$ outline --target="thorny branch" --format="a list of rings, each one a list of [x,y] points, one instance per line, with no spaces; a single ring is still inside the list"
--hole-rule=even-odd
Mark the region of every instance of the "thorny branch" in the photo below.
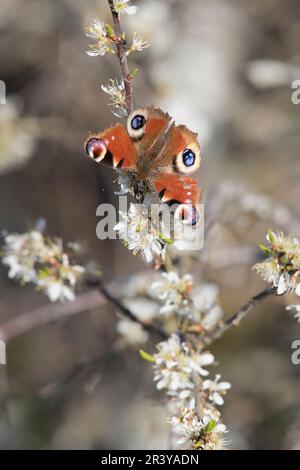
[[[121,70],[122,75],[124,82],[125,91],[126,107],[128,114],[129,114],[133,111],[132,95],[131,76],[129,70],[127,58],[126,53],[126,42],[122,35],[121,27],[120,22],[120,17],[118,13],[114,9],[114,5],[113,0],[108,0],[109,5],[112,15],[113,20],[114,32],[116,36],[116,40],[117,54],[119,59]]]

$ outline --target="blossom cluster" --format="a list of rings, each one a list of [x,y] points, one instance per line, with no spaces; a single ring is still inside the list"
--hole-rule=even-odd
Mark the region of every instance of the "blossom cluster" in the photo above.
[[[53,239],[46,237],[38,230],[33,230],[22,234],[13,233],[4,235],[4,244],[2,250],[2,263],[9,268],[8,277],[16,280],[23,284],[31,283],[44,292],[52,302],[59,300],[64,302],[65,300],[72,301],[75,297],[75,287],[85,271],[84,267],[73,263],[69,254],[64,251],[62,240],[58,239]]]
[[[120,211],[121,221],[114,227],[119,237],[134,254],[140,253],[146,262],[153,262],[157,257],[164,259],[166,248],[166,241],[162,234],[155,225],[151,222],[148,208],[142,204],[135,204],[131,203],[128,212]]]
[[[296,294],[300,296],[300,243],[298,239],[285,236],[282,232],[275,233],[270,230],[267,236],[269,244],[268,246],[260,245],[261,248],[268,257],[265,261],[256,264],[253,268],[262,278],[265,281],[277,288],[277,294],[280,295],[290,291],[295,291]]]
[[[154,380],[158,389],[166,389],[167,394],[170,398],[170,408],[175,415],[169,420],[175,434],[179,436],[178,445],[189,442],[191,448],[200,450],[212,448],[223,448],[223,443],[222,435],[227,432],[226,428],[221,422],[221,414],[218,408],[224,404],[223,397],[231,387],[231,383],[220,381],[221,376],[217,375],[214,380],[206,378],[209,374],[207,367],[215,362],[214,356],[209,352],[200,352],[180,339],[179,334],[173,334],[169,339],[158,344],[158,352],[153,356]]]
[[[181,417],[172,417],[169,422],[178,438],[178,444],[188,444],[192,450],[222,450],[226,449],[227,442],[224,438],[224,435],[227,431],[226,426],[220,422],[216,422],[208,417],[209,416],[199,417],[194,410],[188,409],[184,409]]]
[[[154,282],[150,289],[151,294],[162,302],[162,304],[159,311],[161,315],[168,315],[175,314],[191,321],[194,325],[199,325],[199,331],[210,330],[216,326],[221,321],[223,314],[221,307],[217,304],[218,288],[215,284],[203,284],[198,286],[194,286],[194,277],[190,274],[186,274],[180,277],[178,273],[174,271],[161,274],[161,280]]]
[[[87,54],[92,57],[103,56],[108,53],[115,55],[119,55],[117,45],[122,40],[125,51],[125,56],[129,56],[132,52],[140,52],[149,47],[149,43],[142,37],[140,33],[134,32],[132,39],[128,46],[127,41],[126,34],[122,32],[121,37],[117,36],[113,28],[110,24],[106,24],[101,20],[96,17],[86,29],[86,36],[94,41],[89,47]],[[127,115],[126,100],[124,83],[123,78],[121,81],[110,79],[109,84],[100,86],[105,93],[110,94],[110,105],[117,109],[113,113],[119,117],[123,117]],[[130,0],[113,0],[113,9],[115,13],[120,14],[134,15],[137,11],[137,7],[130,4]],[[138,70],[135,68],[125,80],[131,80]]]

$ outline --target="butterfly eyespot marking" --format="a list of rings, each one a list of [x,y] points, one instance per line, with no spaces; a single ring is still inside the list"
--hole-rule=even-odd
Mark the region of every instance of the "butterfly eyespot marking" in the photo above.
[[[193,165],[194,165],[196,157],[193,151],[187,148],[182,153],[182,159],[185,166],[189,167]]]
[[[98,162],[102,161],[105,157],[107,153],[107,147],[104,142],[103,140],[96,138],[90,138],[87,142],[85,148],[88,155],[91,159],[97,162]]]
[[[148,115],[147,110],[141,109],[135,111],[128,116],[127,125],[127,131],[130,137],[134,140],[139,140],[143,135],[145,131],[147,119]]]
[[[176,210],[174,215],[176,220],[178,220],[182,223],[193,227],[197,225],[199,223],[200,219],[200,215],[196,208],[190,204],[188,203],[186,204],[182,204],[178,206]]]
[[[191,173],[195,171],[199,168],[201,162],[200,149],[198,142],[194,141],[189,143],[189,145],[176,155],[174,159],[173,164],[175,171],[183,174],[187,174]]]
[[[144,127],[145,123],[145,119],[144,116],[140,115],[136,115],[136,116],[132,118],[131,123],[131,128],[134,130],[138,130]]]

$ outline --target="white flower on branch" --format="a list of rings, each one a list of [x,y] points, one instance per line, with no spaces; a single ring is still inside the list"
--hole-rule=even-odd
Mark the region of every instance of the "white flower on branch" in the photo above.
[[[123,341],[119,341],[118,344],[127,345],[134,345],[141,344],[147,341],[148,337],[147,332],[143,329],[142,325],[137,322],[124,318],[118,322],[117,327],[117,331],[122,337]]]
[[[118,223],[114,228],[117,232],[121,240],[123,240],[128,249],[132,251],[134,255],[141,253],[146,262],[151,262],[157,257],[164,257],[165,250],[165,246],[161,239],[161,235],[152,224],[149,218],[149,215],[147,207],[141,204],[135,204],[131,203],[127,214],[126,212],[120,211],[120,215],[123,220]]]
[[[114,53],[116,52],[111,47],[113,43],[112,39],[108,36],[105,25],[102,21],[98,19],[94,19],[90,25],[86,29],[86,36],[96,41],[94,44],[90,45],[90,50],[86,51],[88,55],[94,57],[99,55],[104,56],[107,52]]]
[[[179,438],[177,442],[180,445],[184,444],[189,446],[188,448],[195,450],[221,450],[226,448],[226,442],[224,439],[224,435],[227,431],[226,426],[220,422],[216,422],[207,416],[199,418],[196,414],[194,410],[188,409],[184,409],[181,417],[173,417],[168,421],[174,432]]]
[[[187,274],[181,277],[174,271],[167,273],[163,273],[161,281],[155,281],[150,288],[150,293],[156,298],[164,302],[160,309],[160,313],[163,315],[177,314],[193,320],[203,327],[207,330],[212,329],[221,319],[223,315],[223,311],[217,303],[217,297],[219,292],[218,287],[214,284],[204,284],[194,288],[194,284],[193,275]]]
[[[50,262],[46,259],[44,260],[45,266],[38,273],[37,283],[38,288],[44,290],[49,297],[50,301],[54,302],[58,300],[62,301],[73,301],[75,298],[74,288],[78,280],[85,270],[82,266],[76,265],[72,265],[67,254],[62,252],[56,252],[56,259]]]
[[[37,288],[44,291],[51,301],[55,301],[74,300],[75,296],[74,288],[85,270],[82,266],[71,263],[68,253],[64,253],[62,241],[58,239],[54,239],[46,238],[40,231],[34,230],[30,232],[22,234],[10,234],[5,236],[4,241],[2,264],[9,266],[9,271],[8,276],[17,280],[23,284],[31,282],[37,286]]]
[[[224,400],[222,396],[226,394],[227,390],[231,389],[231,384],[228,382],[219,382],[221,376],[222,375],[218,374],[215,376],[215,380],[210,380],[208,379],[203,382],[203,390],[207,390],[209,394],[209,400],[214,404],[221,406],[224,404]]]
[[[132,52],[138,51],[140,52],[149,47],[150,45],[148,41],[144,40],[140,33],[138,33],[134,32],[131,46],[129,48],[126,53],[126,55],[128,55]]]
[[[280,295],[290,291],[295,291],[296,295],[300,295],[300,244],[298,239],[285,236],[282,232],[276,233],[269,231],[267,238],[269,245],[268,247],[261,245],[261,249],[269,256],[266,260],[253,266],[253,269],[261,276],[263,280],[271,284],[277,288],[277,294]]]
[[[217,285],[211,283],[207,283],[195,287],[192,293],[192,297],[193,303],[195,308],[198,313],[198,317],[196,314],[196,318],[201,324],[205,330],[211,330],[219,323],[223,316],[223,311],[221,307],[217,302],[219,293],[219,289]]]
[[[179,390],[186,390],[194,388],[193,376],[195,372],[201,376],[208,376],[208,371],[203,368],[214,363],[214,356],[208,352],[200,353],[191,351],[185,343],[180,341],[179,335],[173,334],[169,339],[158,344],[158,352],[154,356],[155,363],[154,366],[155,373],[154,380],[158,389],[162,389],[165,388],[172,392]]]
[[[134,15],[137,11],[137,6],[131,5],[129,5],[130,0],[113,0],[114,9],[118,14],[122,13],[120,14]]]
[[[119,115],[125,116],[127,115],[126,106],[125,88],[123,78],[119,83],[117,79],[113,80],[114,79],[110,79],[109,83],[105,86],[101,85],[102,90],[106,93],[110,95],[111,102],[109,104],[114,107],[118,110]]]
[[[62,281],[57,281],[53,278],[50,277],[37,281],[38,286],[43,289],[51,302],[62,301],[60,302],[69,301],[73,301],[75,298],[75,294],[73,290],[70,286],[65,285]]]
[[[175,271],[167,273],[162,273],[162,281],[158,281],[153,283],[150,290],[153,295],[161,300],[164,300],[164,305],[160,309],[160,314],[168,314],[172,313],[185,314],[189,304],[189,298],[193,285],[193,276],[189,274],[185,274],[181,279]]]
[[[300,304],[295,304],[293,305],[289,305],[285,308],[288,310],[295,310],[295,312],[294,316],[298,323],[299,321],[300,323]]]
[[[2,262],[5,265],[9,267],[8,278],[19,280],[23,284],[36,281],[37,273],[35,267],[36,260],[43,254],[45,248],[43,235],[39,232],[34,230],[30,232],[22,234],[9,234],[4,237],[4,242]]]

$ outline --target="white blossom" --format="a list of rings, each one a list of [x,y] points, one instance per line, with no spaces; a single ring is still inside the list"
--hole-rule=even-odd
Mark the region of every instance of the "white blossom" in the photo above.
[[[220,306],[216,303],[219,290],[215,284],[204,284],[193,288],[194,281],[192,275],[186,274],[181,277],[175,271],[163,273],[160,281],[155,281],[150,288],[150,294],[164,303],[160,308],[160,314],[165,315],[175,314],[181,315],[193,320],[198,323],[207,330],[211,329],[222,319],[223,312]]]
[[[102,89],[105,93],[109,94],[111,101],[109,104],[117,109],[119,114],[123,116],[127,116],[126,106],[125,87],[123,79],[122,79],[119,83],[117,79],[113,80],[111,78],[109,82],[106,86],[102,85],[101,86]]]
[[[189,274],[185,274],[182,278],[174,271],[166,273],[162,273],[162,280],[153,283],[150,290],[154,296],[164,301],[164,305],[160,309],[160,313],[169,315],[171,313],[186,314],[189,307],[189,295],[193,286],[193,276]]]
[[[216,422],[212,420],[207,416],[204,416],[200,418],[196,415],[195,411],[190,409],[184,409],[181,417],[174,417],[169,420],[169,422],[174,432],[179,438],[177,442],[179,445],[188,444],[189,448],[196,450],[220,450],[225,448],[226,442],[224,439],[224,435],[227,431],[226,426],[220,422]]]
[[[134,15],[137,11],[137,6],[131,5],[129,5],[130,0],[114,0],[113,2],[114,6],[114,10],[118,13],[130,15]]]
[[[132,43],[128,52],[141,51],[149,47],[149,45],[148,41],[144,40],[140,33],[136,33],[136,31],[133,35]]]
[[[2,262],[5,265],[9,267],[8,278],[19,280],[22,283],[35,282],[37,275],[35,264],[44,251],[44,240],[42,234],[37,231],[32,231],[24,234],[9,234],[4,237],[4,242]]]
[[[94,19],[90,25],[86,29],[86,36],[96,41],[94,44],[90,45],[90,50],[86,51],[88,55],[94,57],[99,55],[103,56],[108,52],[114,53],[113,49],[111,48],[112,42],[110,38],[108,37],[106,29],[104,23],[98,19]]]
[[[139,323],[125,318],[118,322],[117,327],[117,331],[122,337],[124,344],[132,345],[141,344],[147,341],[148,337],[147,333]]]
[[[155,373],[154,380],[158,389],[165,388],[172,392],[182,390],[186,390],[194,388],[194,384],[193,377],[195,373],[204,376],[208,375],[208,371],[203,368],[214,363],[214,356],[207,352],[200,353],[189,350],[188,346],[183,342],[181,342],[179,336],[174,333],[168,340],[158,344],[158,352],[154,356],[155,363],[154,366]]]
[[[60,302],[69,301],[73,301],[75,298],[75,294],[73,290],[70,286],[65,285],[62,281],[58,281],[49,277],[49,278],[42,279],[37,281],[37,285],[44,290],[48,297],[51,302],[62,301]]]
[[[224,404],[224,400],[222,396],[223,395],[231,388],[231,384],[228,382],[219,382],[221,375],[217,374],[215,377],[215,380],[210,380],[208,379],[203,382],[203,390],[207,390],[209,394],[209,399],[212,403],[216,405],[221,406]]]
[[[191,296],[195,308],[199,314],[199,321],[203,327],[207,330],[211,330],[219,323],[223,316],[223,310],[217,302],[219,293],[219,287],[215,284],[209,283],[207,284],[202,284],[194,288]]]
[[[152,262],[157,257],[164,257],[164,244],[161,242],[159,234],[150,221],[147,207],[141,204],[135,204],[131,203],[127,214],[126,212],[120,211],[120,215],[122,219],[114,228],[117,232],[120,239],[122,239],[128,248],[135,255],[140,252],[146,262]]]
[[[67,254],[61,252],[59,261],[51,265],[51,264],[40,271],[36,283],[39,289],[44,290],[52,302],[59,300],[62,302],[67,301],[73,301],[75,298],[74,288],[78,279],[84,272],[84,267],[77,265],[72,265]]]
[[[280,295],[290,291],[295,291],[296,295],[300,295],[300,244],[298,239],[285,236],[282,232],[276,233],[269,231],[267,237],[270,247],[261,246],[262,249],[269,257],[264,261],[253,266],[257,273],[261,276],[263,280],[271,284],[277,288],[277,294]]]
[[[22,234],[9,234],[4,237],[4,241],[2,263],[9,267],[8,277],[19,281],[24,284],[30,282],[37,286],[38,289],[44,291],[51,301],[57,301],[74,300],[75,296],[74,288],[85,270],[82,266],[71,263],[68,254],[64,252],[62,241],[58,239],[52,239],[45,237],[40,231],[34,230],[30,232]]]

